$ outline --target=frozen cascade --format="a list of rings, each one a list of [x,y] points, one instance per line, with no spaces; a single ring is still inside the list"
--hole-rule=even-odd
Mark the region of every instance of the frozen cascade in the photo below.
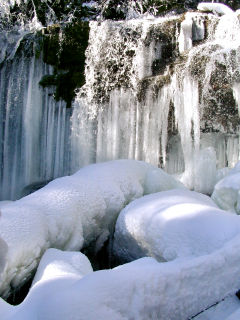
[[[181,179],[188,187],[203,192],[211,193],[215,179],[213,175],[207,187],[204,181],[204,163],[216,172],[216,168],[234,165],[239,158],[239,137],[238,133],[239,121],[236,111],[239,104],[239,41],[237,37],[240,29],[237,14],[230,10],[225,10],[226,14],[222,16],[192,12],[187,13],[184,20],[179,16],[164,18],[141,18],[119,22],[108,21],[91,23],[89,46],[87,50],[86,85],[80,91],[75,101],[72,122],[72,152],[80,155],[74,164],[75,168],[91,162],[96,162],[120,158],[129,158],[143,160],[165,168],[170,173],[182,173]],[[169,68],[169,62],[175,60],[179,62]],[[226,104],[231,106],[228,112]],[[221,94],[220,89],[226,90]],[[171,56],[166,55],[171,51]],[[205,160],[209,155],[209,161]],[[203,163],[199,164],[200,159]]]
[[[43,91],[38,84],[43,75],[51,72],[48,66],[43,63],[41,59],[31,58],[27,58],[24,54],[16,57],[13,61],[5,62],[0,71],[0,120],[3,125],[0,131],[0,141],[3,141],[0,150],[0,199],[15,199],[24,195],[24,187],[29,187],[33,184],[38,184],[48,180],[68,173],[70,159],[67,151],[68,147],[68,139],[70,127],[69,124],[70,113],[65,107],[65,103],[61,102],[56,103],[49,88]]]
[[[72,115],[63,102],[56,102],[53,97],[51,88],[43,90],[39,88],[38,83],[42,76],[51,73],[51,68],[35,58],[27,58],[16,53],[20,40],[30,31],[39,27],[34,21],[18,33],[14,43],[14,31],[1,36],[1,61],[5,60],[0,70],[1,100],[1,109],[0,120],[3,125],[0,131],[0,178],[1,184],[0,199],[15,199],[23,194],[24,187],[45,181],[64,174],[72,173],[81,167],[90,163],[122,158],[143,160],[162,167],[171,174],[181,174],[181,179],[188,187],[200,191],[210,193],[214,178],[208,187],[203,180],[204,165],[198,164],[199,159],[215,168],[213,162],[216,158],[218,168],[235,165],[239,157],[239,118],[238,114],[240,95],[240,63],[238,34],[240,29],[238,15],[230,10],[220,17],[216,15],[197,12],[189,12],[185,15],[157,18],[147,15],[124,21],[90,21],[90,35],[89,44],[86,54],[86,84],[79,91],[73,105]],[[3,1],[1,5],[1,12],[7,12],[14,1]],[[209,155],[209,162],[205,159]]]

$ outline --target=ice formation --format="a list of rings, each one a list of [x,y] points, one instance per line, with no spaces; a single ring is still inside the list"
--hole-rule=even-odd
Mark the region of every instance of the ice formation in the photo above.
[[[232,120],[237,122],[238,117],[234,112],[239,106],[239,56],[238,52],[240,27],[237,14],[226,6],[216,3],[201,3],[200,7],[226,13],[220,16],[198,12],[189,12],[182,16],[177,15],[158,18],[140,16],[124,21],[90,21],[90,35],[88,48],[86,52],[86,84],[79,92],[73,104],[73,113],[68,109],[63,101],[55,102],[51,88],[41,89],[38,85],[40,79],[45,75],[52,73],[51,67],[45,65],[40,57],[29,57],[29,52],[17,51],[23,39],[34,41],[34,31],[40,26],[25,26],[12,33],[3,31],[0,35],[1,48],[0,59],[1,63],[0,74],[0,122],[2,126],[0,134],[0,181],[0,200],[18,199],[29,186],[47,181],[63,175],[71,174],[83,166],[92,163],[122,158],[142,160],[164,168],[168,173],[179,174],[185,171],[183,178],[187,187],[210,194],[213,184],[207,185],[206,179],[199,180],[200,174],[195,180],[194,163],[195,153],[204,148],[213,147],[216,153],[217,168],[234,165],[239,158],[239,138],[237,129],[231,125]],[[1,12],[9,14],[9,7],[20,0],[3,0],[0,5]],[[227,96],[232,110],[228,109],[231,120],[221,113],[226,109],[219,96]],[[225,82],[219,86],[217,77],[219,65]],[[212,116],[211,109],[220,111]]]
[[[39,59],[26,57],[23,53],[18,58],[4,63],[0,69],[0,86],[7,89],[0,91],[0,123],[4,123],[0,131],[0,141],[3,141],[0,150],[0,199],[9,200],[14,200],[23,196],[24,188],[29,186],[47,181],[60,176],[69,174],[69,162],[68,141],[70,133],[70,111],[66,109],[66,104],[62,101],[56,102],[53,97],[51,89],[42,90],[39,86],[39,82],[44,74],[53,72],[52,68],[48,66]]]
[[[185,190],[170,190],[145,196],[132,202],[122,210],[117,220],[114,237],[114,254],[122,261],[131,261],[146,256],[150,256],[155,258],[159,261],[168,261],[180,258],[199,256],[208,254],[220,248],[228,241],[234,238],[240,232],[240,220],[238,216],[234,216],[222,210],[218,209],[214,202],[208,197],[202,194]]]
[[[6,297],[12,288],[16,288],[29,277],[37,265],[41,256],[47,248],[52,247],[68,250],[78,250],[96,241],[96,251],[98,251],[113,230],[117,216],[123,207],[133,200],[149,192],[156,192],[170,188],[184,188],[182,184],[176,181],[161,170],[146,163],[133,160],[120,160],[96,164],[83,168],[73,175],[55,179],[43,188],[30,195],[1,208],[0,242],[1,262],[0,294]],[[152,173],[158,177],[158,184],[155,180],[153,185],[149,177]]]
[[[221,15],[232,14],[234,11],[226,5],[221,3],[206,2],[202,2],[200,3],[199,3],[197,8],[199,11],[208,12],[212,12],[215,14]]]
[[[40,281],[33,286],[23,303],[13,308],[5,303],[5,316],[1,320],[45,320],[56,319],[60,320],[73,319],[79,320],[83,319],[96,320],[96,314],[99,320],[113,319],[118,320],[135,319],[140,320],[153,319],[164,320],[168,319],[175,320],[185,320],[190,318],[208,307],[230,295],[235,293],[240,286],[239,271],[240,257],[239,253],[240,237],[237,236],[222,247],[212,253],[190,259],[177,260],[161,264],[152,258],[143,258],[110,270],[104,270],[90,273],[84,276],[79,281],[78,276],[64,274],[62,277],[54,277],[46,281]],[[63,268],[67,267],[64,263]]]
[[[240,162],[238,162],[234,168],[228,172],[228,174],[215,185],[214,190],[212,196],[212,198],[220,208],[233,212],[240,214]]]

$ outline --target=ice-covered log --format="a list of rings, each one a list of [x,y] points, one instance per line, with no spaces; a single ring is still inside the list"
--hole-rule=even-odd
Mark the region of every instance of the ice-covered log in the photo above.
[[[143,258],[111,270],[105,270],[90,273],[79,280],[65,276],[44,282],[40,285],[33,286],[24,302],[14,308],[14,313],[1,318],[1,320],[64,320],[68,319],[81,320],[109,319],[122,320],[132,319],[137,320],[155,319],[162,320],[185,320],[190,318],[208,307],[221,300],[229,294],[235,293],[240,286],[239,270],[240,260],[239,248],[240,244],[240,237],[238,236],[226,244],[219,250],[207,255],[191,259],[177,260],[161,264],[152,258]]]
[[[147,193],[160,191],[178,187],[185,187],[160,169],[143,162],[131,160],[120,160],[105,163],[94,164],[80,170],[73,175],[60,178],[51,182],[43,188],[30,195],[1,208],[0,241],[1,264],[0,285],[0,295],[7,297],[10,291],[23,283],[37,266],[41,256],[47,248],[52,247],[67,250],[78,250],[96,242],[95,252],[99,250],[112,231],[119,212],[131,201]],[[153,185],[149,177],[153,174],[157,176]]]
[[[131,202],[126,208],[122,210],[117,220],[114,237],[114,254],[119,258],[121,262],[128,262],[146,256],[150,256],[155,258],[159,261],[169,261],[178,258],[186,258],[208,254],[222,247],[228,241],[235,237],[240,231],[240,218],[227,212],[220,210],[210,198],[202,194],[185,190],[171,190],[146,196]]]

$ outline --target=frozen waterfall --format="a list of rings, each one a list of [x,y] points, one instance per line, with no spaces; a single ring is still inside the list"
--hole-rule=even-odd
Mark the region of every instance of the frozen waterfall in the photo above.
[[[86,84],[79,92],[74,104],[72,120],[72,151],[79,156],[74,158],[76,169],[83,164],[121,158],[140,159],[165,168],[169,173],[184,173],[181,179],[189,187],[199,191],[212,190],[209,186],[200,190],[198,185],[204,185],[204,181],[199,181],[207,167],[199,165],[199,149],[210,148],[208,166],[220,168],[234,165],[239,158],[239,117],[237,113],[239,101],[239,47],[236,36],[240,29],[237,15],[230,10],[227,14],[220,17],[197,12],[187,13],[184,20],[179,16],[164,18],[135,19],[122,22],[105,21],[101,23],[91,22],[89,46],[87,51]],[[215,184],[215,177],[212,176],[211,186]],[[222,87],[220,78],[224,79]],[[227,98],[222,97],[225,93]]]
[[[0,199],[14,199],[19,198],[29,191],[35,188],[34,184],[41,184],[56,177],[68,174],[70,161],[67,149],[70,126],[70,112],[61,101],[57,103],[54,99],[50,89],[43,91],[39,86],[39,82],[42,76],[50,71],[48,66],[39,59],[21,54],[10,61],[5,62],[0,69],[0,121],[1,125],[0,136],[1,145],[0,150]]]
[[[53,68],[43,63],[41,59],[17,50],[26,33],[19,33],[16,49],[12,46],[10,33],[6,35],[1,56],[2,63],[0,69],[0,124],[0,199],[5,200],[18,198],[47,181],[59,176],[72,173],[86,164],[122,158],[143,160],[163,168],[169,173],[177,175],[190,188],[202,192],[211,193],[215,180],[213,173],[207,186],[203,172],[212,167],[212,172],[227,166],[232,167],[239,159],[239,133],[240,69],[239,41],[236,35],[240,30],[238,14],[230,10],[221,16],[199,12],[189,12],[184,15],[178,15],[156,18],[148,15],[122,21],[91,21],[89,42],[86,52],[85,85],[79,89],[71,110],[65,108],[66,104],[61,100],[56,102],[54,98],[54,88],[39,88],[39,82],[42,76],[53,73]],[[3,1],[1,9],[7,11],[11,2]],[[9,56],[9,45],[13,51]]]

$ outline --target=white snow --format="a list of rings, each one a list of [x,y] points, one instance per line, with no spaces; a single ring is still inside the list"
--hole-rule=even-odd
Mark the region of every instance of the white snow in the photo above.
[[[239,214],[240,214],[240,162],[238,162],[233,169],[230,170],[228,174],[215,185],[214,190],[212,196],[212,198],[220,208],[231,212],[235,212]]]
[[[240,308],[231,315],[225,319],[223,320],[239,320],[240,318]]]
[[[182,258],[205,255],[211,253],[220,248],[228,241],[234,238],[240,231],[240,219],[237,215],[232,215],[218,208],[210,198],[202,194],[185,190],[171,190],[146,196],[131,202],[126,208],[122,210],[117,220],[114,238],[114,254],[122,261],[129,261],[146,256],[150,256],[155,258],[159,261],[169,261],[178,258]]]
[[[224,320],[229,319],[228,317],[234,313],[235,313],[238,308],[240,308],[240,302],[236,295],[232,295],[217,304],[206,310],[197,316],[192,319],[197,320]],[[236,319],[239,320],[240,318]]]
[[[5,201],[0,201],[0,209],[5,206],[10,204],[11,202],[12,204],[12,201],[4,200]]]
[[[12,288],[16,288],[29,277],[38,264],[41,256],[47,248],[52,247],[65,250],[76,251],[94,242],[97,246],[96,251],[100,249],[104,242],[112,231],[119,212],[130,202],[140,197],[146,193],[159,191],[177,187],[184,187],[177,181],[174,187],[174,179],[169,175],[169,183],[166,175],[162,170],[143,162],[132,160],[118,160],[110,162],[94,164],[80,170],[73,175],[60,178],[51,182],[43,188],[30,195],[1,208],[0,241],[0,270],[1,274],[0,285],[0,292],[1,296],[7,296]],[[162,184],[154,179],[154,186],[148,178],[152,171],[159,180],[163,177]]]
[[[68,319],[77,320],[104,320],[108,319],[121,320],[133,319],[138,320],[154,319],[163,320],[169,319],[174,320],[186,320],[215,303],[236,292],[240,286],[239,270],[240,260],[239,248],[240,244],[240,235],[227,243],[220,249],[210,254],[190,259],[181,259],[161,264],[152,258],[143,258],[116,268],[112,270],[107,270],[92,272],[80,279],[71,276],[55,277],[33,286],[24,302],[10,310],[8,314],[0,320],[64,320]]]
[[[229,7],[227,5],[220,3],[206,2],[202,2],[200,3],[199,3],[197,8],[199,11],[206,12],[212,12],[215,14],[219,15],[232,14],[233,12],[233,10]]]
[[[46,250],[39,263],[37,271],[35,275],[32,283],[32,287],[41,284],[46,281],[52,280],[56,278],[67,277],[76,277],[79,279],[89,273],[93,271],[92,267],[87,257],[83,254],[79,252],[62,251],[54,248],[51,248]]]

